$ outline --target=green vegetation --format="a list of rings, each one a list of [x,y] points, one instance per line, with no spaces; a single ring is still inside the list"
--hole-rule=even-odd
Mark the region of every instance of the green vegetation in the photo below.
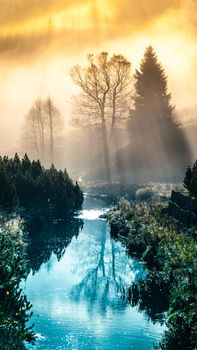
[[[72,224],[65,226],[66,220],[70,218],[74,212],[80,209],[83,202],[83,194],[77,183],[73,184],[66,171],[59,171],[52,165],[50,169],[46,169],[42,167],[39,161],[30,161],[26,154],[21,161],[16,153],[14,160],[7,157],[0,157],[0,203],[1,215],[5,215],[4,219],[2,218],[0,224],[0,249],[1,253],[0,260],[0,348],[3,350],[21,350],[25,349],[25,342],[34,343],[35,337],[31,327],[28,327],[27,323],[32,315],[31,310],[31,305],[23,293],[19,286],[22,279],[26,277],[30,269],[36,270],[45,258],[45,256],[50,256],[54,250],[60,259],[65,247],[65,242],[68,243],[68,239],[78,232],[81,223],[76,221],[72,220]],[[31,220],[43,227],[42,223],[47,221],[48,225],[47,228],[52,227],[52,234],[50,229],[45,235],[41,230],[36,229],[36,237],[32,234],[29,223]],[[65,232],[61,242],[61,250],[57,243],[52,251],[49,250],[49,241],[53,235],[55,240],[63,236],[62,232]],[[18,213],[25,219],[22,225],[17,218],[13,219],[10,214],[11,212]],[[53,228],[55,219],[63,218],[62,222],[62,226],[56,225],[56,231]],[[36,240],[37,244],[35,252],[32,252],[32,242]],[[37,250],[44,252],[41,257],[35,257]],[[27,241],[24,237],[29,237]],[[60,231],[56,232],[58,227]]]
[[[12,222],[8,221],[7,223],[1,222],[0,231],[0,249],[1,253],[0,258],[0,333],[0,346],[1,350],[10,350],[14,349],[21,350],[25,349],[25,342],[34,343],[35,337],[31,327],[27,327],[27,323],[31,317],[32,313],[30,312],[31,306],[25,295],[24,296],[19,286],[20,280],[26,276],[26,271],[25,254],[26,244],[20,229],[20,224],[16,228],[17,223],[16,220]]]
[[[190,195],[195,196],[193,197],[197,198],[197,159],[192,168],[189,165],[188,167],[185,176],[184,183],[184,187],[189,191]]]
[[[66,170],[60,172],[52,165],[50,169],[46,169],[42,167],[39,161],[30,161],[26,154],[22,160],[19,159],[17,153],[13,159],[9,159],[8,157],[0,157],[0,207],[3,209],[18,207],[36,211],[42,210],[43,213],[47,213],[54,218],[68,217],[75,211],[80,209],[83,202],[83,194],[77,183],[74,185]]]
[[[166,209],[160,206],[136,205],[124,200],[119,203],[117,207],[109,213],[109,220],[111,228],[111,234],[120,240],[125,244],[130,255],[139,259],[144,263],[147,269],[147,273],[145,278],[132,285],[129,290],[129,299],[133,305],[139,304],[139,310],[144,310],[154,321],[163,320],[167,317],[166,323],[167,328],[159,345],[154,348],[164,350],[187,350],[195,349],[197,342],[197,296],[196,292],[197,288],[196,274],[197,270],[197,252],[196,235],[197,231],[195,228],[188,230],[176,222],[166,214]]]

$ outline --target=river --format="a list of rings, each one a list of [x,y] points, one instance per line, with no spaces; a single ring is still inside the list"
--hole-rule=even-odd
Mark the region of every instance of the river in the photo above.
[[[34,329],[37,335],[36,345],[26,347],[30,349],[51,350],[125,350],[129,349],[140,350],[150,350],[154,344],[160,339],[163,327],[158,324],[153,324],[143,312],[139,312],[137,307],[131,307],[124,298],[124,289],[143,274],[143,267],[138,263],[128,257],[124,249],[119,242],[113,241],[110,237],[109,228],[105,220],[99,219],[99,215],[106,209],[105,200],[86,198],[83,210],[79,216],[83,221],[83,225],[77,234],[72,236],[60,253],[58,246],[52,250],[47,259],[30,273],[23,285],[24,292],[33,305],[33,317],[31,321],[35,324]],[[33,260],[44,261],[38,257]],[[48,246],[55,243],[48,242]]]

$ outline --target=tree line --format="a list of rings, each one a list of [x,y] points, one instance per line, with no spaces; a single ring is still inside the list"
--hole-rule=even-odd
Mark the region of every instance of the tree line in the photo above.
[[[47,214],[54,218],[67,217],[80,209],[83,202],[83,194],[77,182],[75,185],[70,178],[66,170],[62,171],[58,171],[53,164],[49,169],[45,169],[41,164],[40,161],[30,161],[26,153],[22,161],[16,153],[15,158],[0,157],[0,207],[4,209],[7,208],[24,208],[30,210],[37,211],[42,210],[42,212]]]

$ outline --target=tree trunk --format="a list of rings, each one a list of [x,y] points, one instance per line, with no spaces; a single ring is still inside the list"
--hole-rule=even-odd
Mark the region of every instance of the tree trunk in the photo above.
[[[110,164],[109,150],[107,136],[106,124],[104,118],[102,118],[102,133],[103,149],[104,161],[105,165],[106,179],[107,183],[110,184],[112,183],[111,173]]]
[[[45,142],[44,127],[42,117],[42,115],[40,119],[41,127],[41,143],[42,153],[43,163],[45,163]]]
[[[40,101],[37,108],[38,108],[39,117],[38,115],[39,119],[39,132],[40,140],[41,156],[41,160],[44,164],[45,162],[45,138],[44,131],[43,118],[41,102]]]
[[[53,128],[53,123],[52,116],[51,103],[48,107],[49,116],[50,130],[50,162],[53,163],[54,161],[54,143]]]
[[[35,149],[37,154],[38,160],[39,158],[39,153],[37,139],[35,128],[35,119],[33,115],[33,135],[34,139]]]

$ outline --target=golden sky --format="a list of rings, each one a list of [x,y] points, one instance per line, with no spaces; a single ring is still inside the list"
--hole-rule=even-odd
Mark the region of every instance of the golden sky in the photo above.
[[[106,50],[111,53],[121,53],[131,60],[133,67],[137,67],[147,45],[152,44],[155,48],[169,77],[169,88],[173,95],[173,102],[180,108],[196,104],[197,82],[197,24],[197,0],[0,0],[0,133],[0,147],[7,147],[7,132],[13,133],[12,143],[16,142],[24,115],[28,110],[33,100],[40,96],[44,97],[50,94],[54,97],[63,114],[65,120],[69,119],[71,112],[69,100],[73,89],[68,74],[69,68],[76,63],[81,63],[85,61],[87,53]]]
[[[173,15],[176,22],[176,14],[183,16],[182,20],[188,18],[192,26],[193,20],[190,14],[195,12],[189,10],[196,1],[185,1],[185,4],[179,0],[91,0],[0,0],[1,7],[0,16],[0,45],[1,55],[11,60],[11,54],[15,55],[15,59],[31,58],[34,53],[38,54],[44,50],[59,50],[70,53],[78,51],[81,46],[89,48],[92,45],[97,45],[107,40],[121,39],[132,34],[145,31],[149,28],[164,15],[169,18]],[[165,30],[169,31],[169,27],[167,23]],[[182,25],[182,23],[177,23],[177,26]]]

